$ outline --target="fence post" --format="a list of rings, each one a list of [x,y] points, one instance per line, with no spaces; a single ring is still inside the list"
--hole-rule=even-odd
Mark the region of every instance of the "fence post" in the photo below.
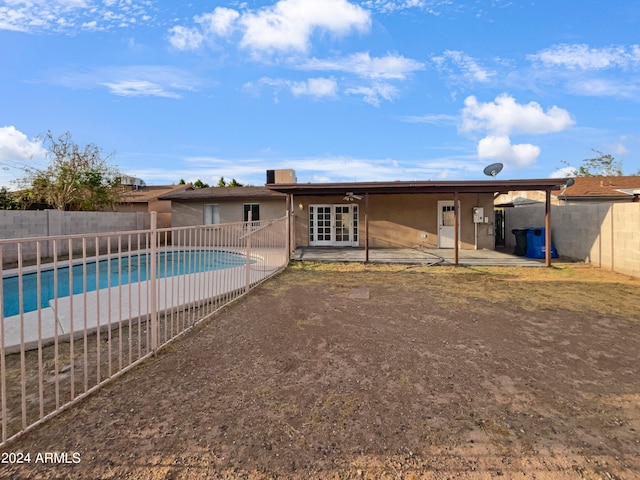
[[[158,346],[158,333],[157,290],[157,281],[156,276],[158,259],[157,258],[157,212],[153,211],[152,210],[150,218],[150,276],[149,283],[150,293],[149,300],[150,304],[149,308],[151,319],[150,317],[151,339],[151,350],[155,352]]]
[[[246,247],[246,257],[245,280],[245,293],[249,292],[251,283],[250,258],[251,239],[252,233],[252,212],[249,208],[247,222]]]

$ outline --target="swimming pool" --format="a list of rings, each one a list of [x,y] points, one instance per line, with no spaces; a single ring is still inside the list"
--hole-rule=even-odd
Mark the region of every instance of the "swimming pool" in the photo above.
[[[57,269],[57,298],[70,296],[70,278],[72,295],[83,293],[86,278],[86,291],[91,292],[100,289],[145,281],[149,273],[148,254],[123,256],[106,260],[86,262],[86,265],[78,264],[71,267],[61,267]],[[246,257],[240,254],[219,250],[182,250],[178,251],[161,252],[157,254],[156,278],[161,278],[223,269],[241,266],[246,263]],[[5,318],[20,314],[19,289],[19,276],[3,277],[3,311]],[[23,313],[38,310],[37,273],[22,274],[23,302]],[[40,306],[45,309],[55,296],[55,272],[51,269],[40,271]]]

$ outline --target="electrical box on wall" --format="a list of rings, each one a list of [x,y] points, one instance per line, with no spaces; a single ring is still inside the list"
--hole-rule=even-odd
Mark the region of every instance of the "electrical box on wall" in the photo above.
[[[483,207],[473,207],[473,222],[476,223],[483,223],[484,221],[484,211]]]

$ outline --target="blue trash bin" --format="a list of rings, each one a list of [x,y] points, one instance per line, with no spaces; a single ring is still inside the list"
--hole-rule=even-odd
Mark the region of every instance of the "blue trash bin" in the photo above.
[[[537,259],[545,258],[546,248],[546,235],[544,226],[537,228],[529,228],[527,231],[527,244],[526,257]],[[551,249],[551,258],[558,258],[558,254],[552,242]]]

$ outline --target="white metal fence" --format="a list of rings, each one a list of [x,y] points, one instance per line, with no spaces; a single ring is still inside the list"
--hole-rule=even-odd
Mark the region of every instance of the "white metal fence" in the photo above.
[[[107,234],[81,235],[0,240],[0,304],[0,372],[1,446],[90,394],[110,380],[129,369],[212,314],[286,266],[288,262],[287,219],[167,229],[157,229],[153,213],[151,229]]]

